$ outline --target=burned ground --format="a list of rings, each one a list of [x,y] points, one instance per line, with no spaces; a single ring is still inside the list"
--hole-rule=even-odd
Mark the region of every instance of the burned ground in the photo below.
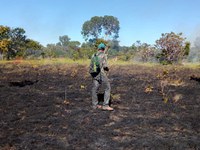
[[[68,65],[64,64],[35,66],[25,65],[0,64],[0,115],[1,119],[0,126],[0,149],[6,150],[9,149],[17,150],[44,149],[54,150],[77,149],[104,149],[102,150],[119,149],[127,150],[134,149],[200,149],[200,112],[200,83],[199,81],[200,69],[192,69],[181,67],[175,71],[169,67],[168,73],[172,80],[161,79],[159,75],[163,75],[164,66],[147,67],[140,65],[112,66],[109,76],[112,89],[111,99],[112,99],[111,105],[115,110],[111,112],[91,109],[91,85],[92,81],[88,73],[88,67],[83,65]],[[162,92],[162,85],[164,88]]]

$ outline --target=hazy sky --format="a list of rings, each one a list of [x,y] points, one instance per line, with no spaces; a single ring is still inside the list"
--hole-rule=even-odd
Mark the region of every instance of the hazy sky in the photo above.
[[[200,36],[200,0],[0,0],[0,25],[8,26],[13,28],[18,27],[25,29],[27,37],[33,39],[44,45],[51,43],[58,43],[59,36],[68,35],[73,40],[77,40],[81,42],[85,42],[81,34],[81,29],[84,22],[91,19],[91,17],[96,16],[113,15],[111,16],[117,17],[120,23],[120,27],[119,37],[120,45],[130,46],[138,40],[150,44],[154,44],[156,40],[160,38],[162,33],[168,33],[172,31],[176,33],[183,32],[185,37],[192,42],[196,37]]]

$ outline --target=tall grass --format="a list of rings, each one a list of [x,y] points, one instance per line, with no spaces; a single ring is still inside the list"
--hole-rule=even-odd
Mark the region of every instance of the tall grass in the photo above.
[[[75,60],[63,58],[53,58],[51,59],[42,59],[26,60],[22,59],[10,60],[8,61],[4,60],[0,61],[0,64],[9,64],[24,65],[35,65],[39,66],[42,65],[40,66],[45,65],[52,65],[67,64],[81,64],[79,65],[83,64],[84,65],[89,64],[89,60],[85,60],[81,59],[79,60]]]
[[[26,60],[22,59],[10,60],[9,61],[5,60],[0,60],[0,65],[3,64],[8,64],[25,65],[35,65],[39,66],[46,65],[51,65],[68,64],[72,64],[85,65],[89,65],[90,61],[89,59],[82,59],[76,60],[65,58],[53,58],[51,59],[44,59]],[[124,61],[112,59],[108,59],[108,62],[109,66],[114,66],[118,65],[120,66],[135,65],[139,65],[147,67],[160,67],[169,68],[174,67],[185,68],[200,69],[200,63],[184,63],[180,65],[163,65],[156,63],[152,63],[148,62],[146,63],[130,61]]]

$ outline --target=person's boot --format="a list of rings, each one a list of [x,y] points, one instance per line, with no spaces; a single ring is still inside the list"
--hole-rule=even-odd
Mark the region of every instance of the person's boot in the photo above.
[[[101,105],[97,104],[99,105],[93,106],[93,109],[102,109],[102,105]]]
[[[103,110],[113,111],[114,109],[112,107],[108,106],[103,106],[102,109]]]
[[[99,105],[98,103],[97,108],[98,109],[102,109],[102,105]]]

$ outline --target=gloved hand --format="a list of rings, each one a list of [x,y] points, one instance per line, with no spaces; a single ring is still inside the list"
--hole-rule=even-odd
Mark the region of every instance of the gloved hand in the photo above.
[[[90,73],[93,78],[95,78],[98,74],[99,73]]]
[[[105,72],[106,71],[109,71],[109,68],[108,67],[104,67]]]

